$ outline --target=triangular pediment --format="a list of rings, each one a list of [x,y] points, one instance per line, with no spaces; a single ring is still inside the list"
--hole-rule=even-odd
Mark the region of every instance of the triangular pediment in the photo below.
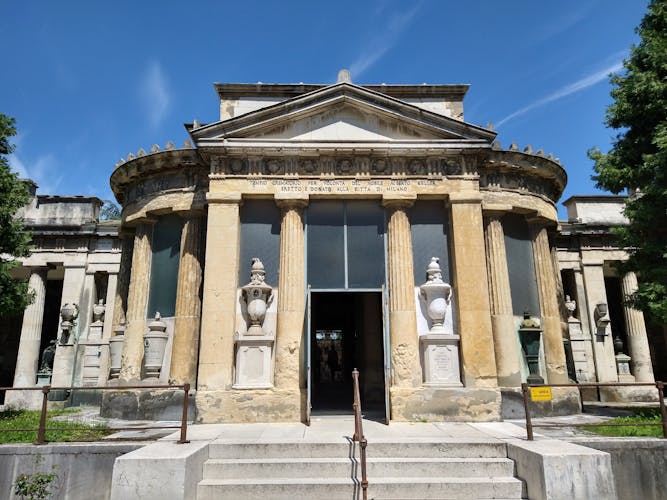
[[[491,142],[495,136],[495,132],[417,107],[413,105],[349,83],[340,83],[299,96],[292,99],[233,118],[215,123],[190,131],[196,142],[210,145],[221,140],[252,140],[275,142],[403,142],[440,140],[470,142]]]

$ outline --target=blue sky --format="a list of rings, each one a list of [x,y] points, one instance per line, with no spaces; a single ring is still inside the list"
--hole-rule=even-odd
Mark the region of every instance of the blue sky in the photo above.
[[[197,119],[203,123],[217,120],[218,105],[212,82],[334,83],[339,69],[350,68],[354,84],[467,83],[472,85],[464,101],[465,121],[483,125],[493,122],[505,149],[513,142],[556,154],[568,172],[569,182],[563,198],[597,192],[591,179],[592,165],[585,152],[594,145],[606,151],[615,132],[603,126],[605,107],[610,101],[607,73],[619,70],[631,44],[639,42],[634,30],[646,10],[646,0],[474,1],[425,0],[291,1],[198,2],[116,1],[22,2],[11,0],[4,3],[0,20],[0,40],[4,49],[0,87],[0,111],[17,119],[16,153],[11,160],[14,169],[38,182],[41,194],[82,194],[112,198],[108,179],[120,156],[172,140],[179,146],[188,137],[182,124]]]

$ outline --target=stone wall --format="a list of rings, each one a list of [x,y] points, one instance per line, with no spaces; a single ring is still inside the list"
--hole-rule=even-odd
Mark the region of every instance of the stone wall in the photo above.
[[[57,500],[66,499],[76,500],[84,498],[88,500],[105,500],[110,498],[113,467],[117,457],[143,447],[143,444],[116,443],[70,444],[59,443],[37,446],[28,444],[0,445],[0,498],[7,499],[19,498],[13,495],[13,485],[20,474],[46,473],[55,472],[57,476],[52,489],[53,495],[49,497]]]

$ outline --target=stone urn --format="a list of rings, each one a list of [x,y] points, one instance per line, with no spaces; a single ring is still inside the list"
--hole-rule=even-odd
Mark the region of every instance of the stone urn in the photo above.
[[[252,259],[251,270],[251,278],[249,283],[242,287],[242,291],[243,297],[247,305],[247,312],[249,324],[246,335],[265,335],[262,326],[268,308],[272,300],[272,287],[265,283],[265,271],[264,266],[260,259],[256,257]]]
[[[110,370],[109,379],[118,379],[121,368],[122,352],[123,347],[125,330],[125,321],[121,320],[119,326],[115,329],[114,334],[109,340],[110,358]]]
[[[144,335],[144,362],[146,378],[159,378],[162,366],[166,346],[168,338],[166,331],[166,325],[161,319],[160,313],[156,312],[154,319],[148,325],[148,331]]]
[[[103,299],[100,299],[98,303],[93,307],[93,322],[95,323],[99,322],[103,322],[106,307],[105,307]]]
[[[60,325],[62,332],[60,338],[60,344],[64,345],[68,344],[74,325],[75,320],[78,318],[79,308],[77,304],[71,303],[66,303],[61,307],[60,314],[62,320]]]
[[[420,293],[426,303],[427,309],[427,314],[432,323],[429,332],[431,334],[445,333],[444,323],[448,306],[451,298],[451,286],[442,280],[442,272],[439,263],[439,258],[433,256],[426,270],[427,280],[424,284],[420,286]]]

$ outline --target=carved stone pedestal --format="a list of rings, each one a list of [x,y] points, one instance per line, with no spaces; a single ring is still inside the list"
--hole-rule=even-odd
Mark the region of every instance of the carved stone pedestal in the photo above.
[[[462,387],[460,372],[459,359],[459,349],[458,345],[461,338],[457,335],[429,334],[420,336],[420,343],[424,366],[424,384],[428,386],[439,386]]]
[[[274,339],[271,335],[254,336],[238,335],[235,336],[236,351],[235,372],[235,382],[232,387],[235,389],[251,389],[272,388],[271,376],[272,354]]]

